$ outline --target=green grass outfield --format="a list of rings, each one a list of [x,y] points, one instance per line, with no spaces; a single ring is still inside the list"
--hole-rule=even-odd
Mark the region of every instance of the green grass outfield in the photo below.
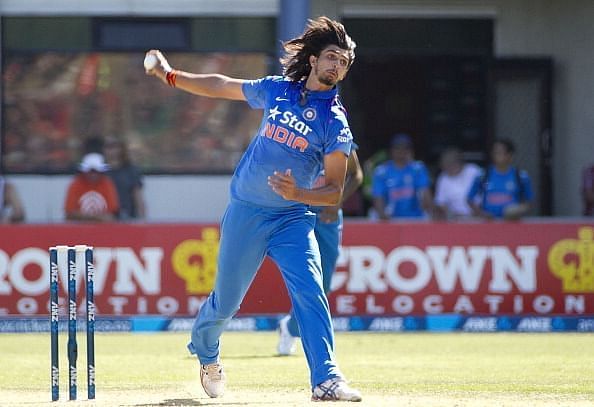
[[[594,334],[557,333],[541,334],[505,333],[486,334],[480,333],[361,333],[337,333],[337,356],[341,367],[353,385],[363,392],[364,402],[358,405],[383,406],[594,406]],[[93,402],[86,401],[86,359],[84,334],[79,333],[79,402],[67,402],[66,335],[60,336],[61,403],[50,403],[50,381],[49,334],[0,334],[0,405],[13,406],[65,405],[70,406],[182,406],[222,405],[227,406],[259,405],[264,406],[297,406],[311,404],[306,363],[301,349],[292,357],[275,357],[277,334],[273,332],[244,333],[228,332],[222,336],[222,360],[227,371],[228,389],[223,399],[208,399],[199,385],[197,362],[185,350],[188,334],[170,333],[97,333],[96,340],[97,399]]]

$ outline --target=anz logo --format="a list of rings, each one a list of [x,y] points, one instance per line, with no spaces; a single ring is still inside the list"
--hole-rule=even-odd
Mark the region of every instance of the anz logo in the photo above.
[[[298,118],[296,115],[289,111],[281,112],[276,105],[275,107],[269,110],[266,124],[261,133],[262,136],[272,140],[303,152],[306,150],[309,144],[305,137],[308,133],[312,132],[312,128]],[[276,118],[280,115],[280,118]]]

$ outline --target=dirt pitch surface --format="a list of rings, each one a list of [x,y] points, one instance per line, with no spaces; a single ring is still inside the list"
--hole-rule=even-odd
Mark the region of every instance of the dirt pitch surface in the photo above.
[[[69,401],[67,392],[61,393],[59,402],[51,402],[49,392],[34,392],[0,391],[0,406],[65,406],[69,407],[82,406],[120,406],[124,407],[159,406],[272,406],[284,407],[325,404],[310,402],[307,390],[299,393],[247,391],[235,392],[231,387],[223,397],[216,399],[210,399],[198,388],[188,383],[186,388],[173,389],[169,392],[144,390],[130,391],[117,391],[101,392],[95,400],[86,400],[86,394],[82,394],[78,401]],[[364,394],[364,400],[360,403],[329,403],[329,405],[344,404],[362,406],[395,407],[399,406],[416,407],[432,407],[436,406],[451,407],[542,407],[546,406],[591,407],[594,403],[588,399],[581,400],[537,396],[523,397],[505,395],[495,396],[491,394],[479,395],[475,394],[466,396],[442,394],[430,395],[414,395],[400,394],[396,391],[394,395],[384,395]]]

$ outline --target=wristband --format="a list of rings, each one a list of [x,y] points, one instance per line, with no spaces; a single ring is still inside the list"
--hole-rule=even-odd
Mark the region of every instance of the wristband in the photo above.
[[[168,85],[172,87],[176,87],[176,85],[177,71],[173,70],[172,70],[166,73],[166,80]]]

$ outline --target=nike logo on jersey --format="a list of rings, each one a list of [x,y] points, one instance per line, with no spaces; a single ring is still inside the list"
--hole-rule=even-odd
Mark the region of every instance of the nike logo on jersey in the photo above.
[[[289,99],[287,98],[276,97],[275,100],[280,102],[281,101],[289,101]]]

